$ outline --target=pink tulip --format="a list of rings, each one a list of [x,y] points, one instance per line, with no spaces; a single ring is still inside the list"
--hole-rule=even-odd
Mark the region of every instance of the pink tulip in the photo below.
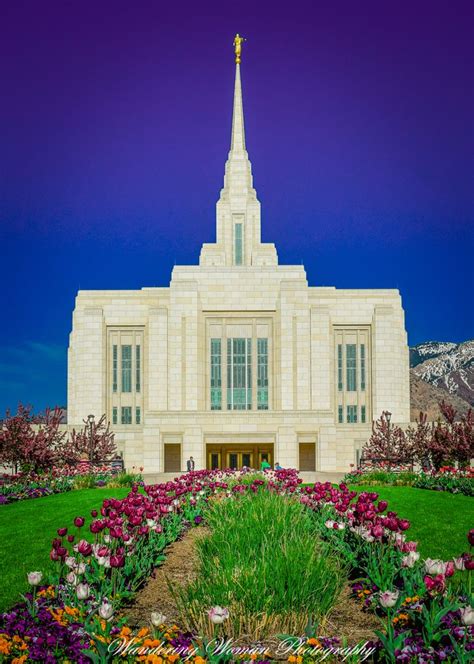
[[[424,580],[427,590],[432,591],[437,591],[441,592],[445,590],[445,578],[443,574],[438,574],[433,578],[430,576],[424,576]]]
[[[450,577],[454,575],[455,571],[455,567],[453,562],[450,561],[445,564],[445,569],[444,573],[446,577]]]
[[[375,525],[371,530],[372,535],[376,538],[380,538],[383,536],[384,532],[384,531],[383,527],[379,524],[377,525]]]
[[[80,527],[81,527],[84,525],[85,521],[84,517],[82,517],[76,516],[74,520],[74,525],[79,528]]]

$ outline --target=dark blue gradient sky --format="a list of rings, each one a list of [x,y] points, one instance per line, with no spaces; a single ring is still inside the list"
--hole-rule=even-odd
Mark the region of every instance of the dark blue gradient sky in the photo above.
[[[77,289],[129,289],[168,284],[172,265],[197,263],[201,242],[215,240],[215,210],[229,144],[234,69],[231,42],[236,30],[247,37],[242,66],[247,143],[262,209],[263,240],[276,242],[281,263],[304,263],[310,284],[352,288],[399,287],[403,296],[410,344],[430,339],[461,341],[474,335],[472,296],[474,135],[473,70],[474,4],[470,2],[253,2],[94,2],[1,0],[0,49],[0,194],[2,307],[0,381],[0,412],[22,400],[38,408],[66,402],[66,350]]]

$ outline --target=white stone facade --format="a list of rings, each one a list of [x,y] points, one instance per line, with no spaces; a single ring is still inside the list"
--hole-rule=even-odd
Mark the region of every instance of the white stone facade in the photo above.
[[[87,415],[107,413],[128,468],[143,466],[147,474],[186,468],[186,459],[192,454],[196,467],[259,464],[265,454],[271,463],[317,471],[345,471],[370,433],[372,419],[389,409],[394,423],[409,422],[409,359],[401,298],[398,290],[341,290],[308,286],[303,266],[280,266],[274,244],[261,244],[260,211],[245,145],[239,64],[236,73],[231,148],[226,165],[224,183],[217,206],[216,244],[203,244],[199,265],[174,267],[169,288],[144,288],[138,291],[80,291],[77,295],[68,355],[68,426],[78,426]]]

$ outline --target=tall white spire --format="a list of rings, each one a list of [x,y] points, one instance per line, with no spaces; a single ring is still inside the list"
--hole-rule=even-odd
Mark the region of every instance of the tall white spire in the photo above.
[[[235,82],[234,91],[233,117],[232,122],[231,148],[231,152],[236,151],[245,151],[245,138],[244,123],[243,108],[242,93],[240,71],[240,64],[236,64]]]
[[[234,267],[276,265],[278,261],[274,244],[261,244],[260,213],[260,204],[253,186],[252,169],[246,150],[244,124],[242,90],[240,70],[242,37],[237,34],[234,40],[236,70],[235,78],[230,151],[225,166],[224,183],[217,206],[216,244],[203,244],[199,264]]]

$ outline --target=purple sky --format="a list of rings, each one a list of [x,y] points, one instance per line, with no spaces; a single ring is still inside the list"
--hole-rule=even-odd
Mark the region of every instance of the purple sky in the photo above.
[[[410,344],[430,339],[460,341],[473,336],[472,294],[474,137],[473,69],[474,17],[473,2],[296,2],[285,5],[273,2],[206,3],[21,1],[3,2],[0,29],[0,236],[4,323],[0,328],[3,360],[0,364],[0,412],[22,400],[38,408],[66,401],[66,348],[77,288],[133,288],[168,284],[173,264],[197,263],[201,242],[214,240],[215,210],[229,144],[234,69],[231,42],[236,31],[245,36],[242,71],[247,144],[262,209],[263,240],[276,242],[281,263],[304,263],[310,284],[344,287],[400,287],[404,300]]]

